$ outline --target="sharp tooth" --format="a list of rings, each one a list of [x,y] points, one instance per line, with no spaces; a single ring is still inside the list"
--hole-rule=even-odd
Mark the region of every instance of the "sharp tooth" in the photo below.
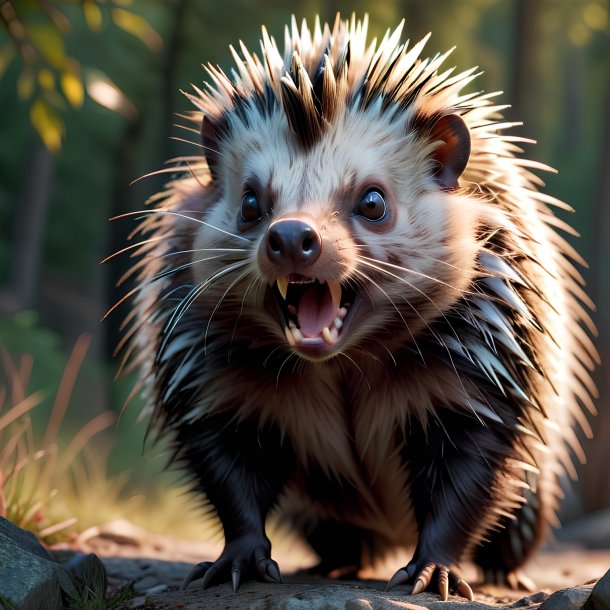
[[[327,284],[331,293],[332,300],[334,305],[335,309],[339,309],[341,303],[341,299],[342,291],[341,286],[339,282],[335,280],[327,280]]]
[[[297,343],[293,334],[293,330],[292,332],[291,329],[286,326],[284,329],[286,338],[291,347],[296,347]]]
[[[334,343],[338,338],[339,334],[339,330],[336,328],[332,328],[330,331],[330,337],[332,338],[333,342]]]
[[[303,336],[299,328],[296,327],[292,329],[292,333],[294,338],[297,343],[301,343],[303,340]]]
[[[322,331],[322,336],[325,342],[330,345],[334,344],[335,340],[332,336],[330,331],[329,331],[328,327],[325,327]]]
[[[292,332],[293,331],[298,328],[293,320],[288,320],[288,326]]]
[[[342,320],[346,317],[347,313],[347,309],[346,307],[342,307],[338,310],[337,317]]]
[[[334,321],[334,325],[336,329],[341,329],[343,325],[343,320],[338,316],[337,316]]]
[[[286,296],[289,282],[289,277],[287,276],[281,276],[276,281],[278,289],[283,299],[286,300]]]

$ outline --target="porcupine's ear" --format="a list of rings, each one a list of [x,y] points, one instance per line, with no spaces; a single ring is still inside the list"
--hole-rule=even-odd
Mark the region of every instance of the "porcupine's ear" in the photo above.
[[[466,167],[470,154],[471,142],[468,128],[462,118],[454,113],[440,117],[433,126],[431,132],[431,141],[442,141],[441,145],[434,150],[432,157],[436,163],[434,170],[435,179],[443,189],[451,190],[458,187],[458,179]]]
[[[203,118],[201,130],[201,139],[207,164],[214,182],[217,182],[219,177],[220,149],[224,123],[222,118],[215,118],[207,115]]]

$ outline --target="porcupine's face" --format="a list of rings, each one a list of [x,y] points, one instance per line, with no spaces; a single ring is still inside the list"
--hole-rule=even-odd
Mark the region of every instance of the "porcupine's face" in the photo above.
[[[234,332],[247,335],[249,329],[261,341],[261,326],[273,346],[284,346],[313,361],[354,349],[377,351],[413,341],[418,332],[457,301],[470,282],[476,254],[477,205],[460,191],[458,181],[469,156],[470,140],[467,127],[458,115],[438,112],[425,120],[415,121],[413,113],[381,112],[381,100],[364,108],[344,104],[338,107],[315,140],[304,143],[293,128],[294,117],[279,103],[271,113],[256,113],[249,108],[247,121],[228,113],[221,121],[204,120],[202,132],[217,197],[197,235],[195,248],[238,248],[241,252],[232,255],[236,270],[225,276],[209,294],[210,306],[234,311]],[[194,266],[197,281],[204,282],[232,263],[215,261]]]

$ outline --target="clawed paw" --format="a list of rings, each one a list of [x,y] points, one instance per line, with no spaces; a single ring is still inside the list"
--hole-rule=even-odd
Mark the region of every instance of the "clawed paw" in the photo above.
[[[237,591],[242,582],[247,579],[253,579],[264,580],[268,582],[282,582],[278,565],[270,556],[270,548],[266,545],[258,545],[253,547],[246,541],[237,540],[226,545],[222,555],[214,562],[202,562],[194,566],[182,583],[181,589],[185,590],[191,582],[202,578],[202,587],[205,589],[213,585],[231,581],[234,592]]]
[[[420,593],[428,588],[430,584],[437,589],[443,601],[447,600],[450,591],[456,593],[460,596],[472,601],[474,598],[471,587],[461,577],[444,565],[428,562],[419,571],[416,563],[411,563],[404,568],[399,569],[389,581],[386,590],[389,590],[401,584],[409,583],[413,582],[412,596]]]
[[[526,591],[531,592],[536,590],[536,585],[525,573],[518,569],[507,572],[500,570],[489,569],[484,571],[484,582],[492,585],[508,587],[514,590]]]

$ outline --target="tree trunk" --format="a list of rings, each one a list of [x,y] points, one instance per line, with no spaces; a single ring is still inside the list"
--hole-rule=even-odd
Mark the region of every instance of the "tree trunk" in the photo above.
[[[597,305],[597,323],[599,334],[597,344],[603,365],[597,372],[597,383],[600,395],[598,402],[598,415],[593,424],[595,437],[587,446],[588,465],[583,475],[585,508],[592,511],[610,507],[610,479],[608,475],[608,467],[610,460],[610,392],[610,276],[608,271],[610,263],[610,120],[608,112],[604,113],[603,136],[599,167],[600,185],[599,194],[594,212],[594,235],[591,283],[591,294]],[[610,77],[606,84],[606,101],[603,108],[610,108]]]
[[[51,187],[53,176],[54,156],[41,142],[37,141],[32,146],[26,163],[20,195],[15,210],[11,251],[12,255],[9,284],[12,295],[11,308],[15,311],[34,307],[37,297],[44,243],[44,237],[51,197]]]

